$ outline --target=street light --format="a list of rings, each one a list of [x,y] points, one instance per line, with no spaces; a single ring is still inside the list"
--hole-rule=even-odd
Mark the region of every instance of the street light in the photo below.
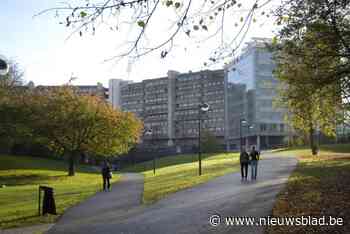
[[[199,108],[199,118],[198,122],[199,126],[198,125],[199,130],[198,139],[198,153],[199,171],[199,177],[202,173],[202,169],[201,156],[201,115],[207,112],[208,112],[209,108],[209,104],[205,103],[203,103],[198,106]]]
[[[249,140],[250,130],[254,129],[254,125],[252,124],[250,124],[246,127],[248,127],[248,135],[245,139],[245,145],[248,146],[249,146]]]
[[[0,76],[5,75],[9,72],[9,65],[6,58],[4,56],[0,55]]]
[[[242,152],[242,125],[244,125],[248,122],[243,118],[240,118],[240,152]]]
[[[153,136],[153,132],[152,129],[147,129],[144,134],[150,136],[151,136],[151,142],[152,140]],[[155,152],[153,152],[153,171],[155,175],[156,167],[155,156]]]

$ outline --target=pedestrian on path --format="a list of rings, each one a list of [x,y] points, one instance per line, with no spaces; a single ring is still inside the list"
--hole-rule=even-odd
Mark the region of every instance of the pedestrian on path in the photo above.
[[[104,161],[101,172],[102,173],[103,181],[103,191],[108,192],[106,191],[110,191],[110,180],[112,176],[111,175],[111,169],[108,162],[106,161]]]
[[[251,151],[250,154],[250,158],[251,174],[251,178],[252,180],[256,180],[257,174],[258,161],[259,161],[260,154],[255,148],[255,146],[253,146]]]
[[[245,149],[243,148],[241,153],[240,154],[241,173],[242,180],[247,180],[248,171],[249,157],[249,156]]]

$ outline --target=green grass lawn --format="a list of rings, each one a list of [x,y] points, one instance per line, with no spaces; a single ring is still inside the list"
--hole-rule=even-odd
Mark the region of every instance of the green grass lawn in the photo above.
[[[125,171],[139,172],[145,174],[145,180],[143,198],[143,203],[151,203],[179,190],[191,187],[198,184],[206,182],[216,177],[232,172],[238,171],[239,167],[239,158],[237,153],[224,153],[220,154],[215,154],[211,156],[204,156],[202,162],[202,175],[198,176],[198,159],[197,155],[184,155],[165,157],[160,158],[156,162],[156,175],[153,174],[153,161],[137,164],[135,166],[125,169]]]
[[[350,144],[331,144],[329,145],[321,145],[319,154],[322,156],[322,155],[326,155],[338,153],[350,153]],[[311,151],[309,146],[302,146],[298,147],[286,148],[271,150],[272,153],[275,153],[279,155],[294,155],[298,156],[303,155],[307,155],[311,154]]]
[[[271,234],[284,233],[350,233],[350,226],[348,221],[350,220],[350,144],[343,144],[341,145],[330,145],[322,146],[319,156],[312,156],[310,150],[305,148],[287,149],[278,152],[277,154],[296,155],[299,161],[297,167],[290,177],[287,184],[286,188],[280,193],[273,209],[273,215],[278,217],[291,216],[312,216],[316,217],[325,216],[340,217],[344,219],[345,226],[269,226],[267,233]]]
[[[92,195],[101,189],[101,177],[99,173],[92,170],[88,167],[82,166],[78,167],[76,175],[72,177],[67,176],[67,167],[66,162],[39,158],[19,156],[0,155],[0,228],[5,228],[30,225],[33,224],[53,222],[58,216],[52,215],[41,217],[38,216],[38,185],[44,185],[49,186],[54,188],[55,199],[57,211],[59,215],[67,208],[83,200]],[[113,181],[118,181],[119,175],[114,176]],[[2,188],[1,185],[7,186]]]

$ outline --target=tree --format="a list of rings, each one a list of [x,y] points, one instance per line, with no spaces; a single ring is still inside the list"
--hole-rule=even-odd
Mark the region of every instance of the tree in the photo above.
[[[350,22],[348,17],[350,10],[350,2],[345,0],[335,0],[305,1],[298,0],[296,1],[289,1],[279,7],[276,12],[279,21],[283,26],[278,36],[278,41],[284,45],[284,51],[295,56],[304,58],[308,57],[309,66],[317,67],[318,75],[306,80],[300,81],[304,84],[313,87],[313,89],[321,89],[326,86],[333,85],[338,86],[342,100],[342,107],[338,110],[344,114],[341,117],[343,124],[347,125],[350,118],[349,106],[350,88],[349,76],[350,72]],[[297,43],[304,40],[304,47],[300,47]],[[332,66],[324,65],[331,62]]]
[[[330,71],[339,64],[339,60],[334,60],[328,61],[323,58],[318,59],[314,57],[314,49],[309,47],[310,41],[317,37],[317,31],[313,28],[306,29],[302,36],[295,40],[291,41],[285,41],[281,44],[277,46],[278,50],[276,55],[277,67],[275,73],[281,82],[279,99],[279,105],[288,109],[288,114],[287,118],[291,124],[295,129],[300,130],[309,134],[309,142],[313,153],[316,153],[316,145],[314,141],[314,135],[317,128],[326,135],[334,136],[336,125],[340,119],[339,113],[342,109],[341,86],[335,82],[321,86],[314,82],[321,76]],[[329,49],[329,45],[320,40],[319,45],[325,50]]]
[[[249,1],[229,0],[220,0],[214,1],[202,0],[198,1],[188,0],[184,1],[179,0],[88,0],[74,5],[67,2],[59,6],[41,11],[37,15],[53,12],[60,19],[59,23],[72,30],[72,35],[76,34],[82,36],[89,34],[94,34],[106,29],[122,34],[126,31],[130,32],[125,42],[119,49],[118,54],[109,59],[117,59],[127,57],[132,60],[156,51],[160,54],[160,58],[165,58],[181,40],[199,41],[198,44],[214,39],[217,44],[210,57],[205,60],[204,65],[208,65],[233,55],[243,42],[250,26],[256,22],[258,17],[270,18],[269,9],[273,0],[253,0]],[[165,35],[160,35],[156,30],[161,30]],[[160,21],[166,30],[162,30],[159,23]],[[233,28],[237,29],[237,33],[232,33]]]
[[[348,17],[350,10],[350,2],[346,0],[329,0],[311,1],[297,0],[295,1],[285,1],[275,12],[278,18],[278,22],[283,25],[278,35],[279,41],[283,44],[286,49],[289,47],[288,53],[304,58],[308,57],[313,66],[324,67],[319,65],[329,61],[336,61],[332,67],[326,67],[318,72],[318,75],[303,82],[309,84],[316,88],[321,88],[333,84],[339,85],[341,89],[343,99],[349,104],[350,84],[349,80],[350,68],[350,22]],[[298,42],[302,39],[308,45],[307,50],[303,50],[304,47],[299,47],[294,44]]]
[[[33,93],[29,103],[34,114],[28,120],[35,136],[42,138],[53,150],[61,152],[69,156],[69,176],[75,175],[75,160],[80,157],[82,153],[92,154],[98,156],[111,156],[126,152],[138,141],[142,126],[139,120],[129,113],[125,113],[113,109],[109,104],[97,97],[79,95],[72,89],[68,87],[61,87],[51,90],[42,90]]]
[[[23,100],[23,95],[22,97],[23,90],[20,86],[23,82],[23,76],[24,74],[19,65],[19,64],[14,61],[9,61],[9,73],[0,77],[0,139],[3,150],[9,151],[13,145],[17,142],[22,141],[28,137],[29,130],[24,124],[24,109],[23,111],[18,108]]]
[[[313,153],[315,154],[317,146],[314,140],[316,129],[329,136],[335,136],[335,128],[341,117],[339,113],[341,101],[339,97],[336,101],[332,93],[333,89],[332,87],[328,87],[316,91],[302,85],[288,84],[285,87],[280,89],[279,95],[280,101],[279,99],[280,106],[284,107],[288,109],[288,113],[286,116],[286,120],[294,129],[308,134],[309,136],[310,147]]]
[[[1,147],[3,151],[9,152],[14,144],[22,142],[30,137],[30,130],[26,124],[26,118],[29,114],[26,109],[23,109],[23,100],[21,95],[16,94],[16,95],[12,92],[7,92],[3,91],[0,96],[0,135]]]
[[[23,84],[23,79],[24,73],[21,69],[19,64],[17,62],[13,61],[9,61],[9,70],[8,74],[4,75],[0,77],[0,89],[9,89]]]

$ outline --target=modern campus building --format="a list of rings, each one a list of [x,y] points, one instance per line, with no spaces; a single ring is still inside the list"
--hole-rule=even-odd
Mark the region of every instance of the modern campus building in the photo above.
[[[275,108],[273,102],[277,94],[276,89],[278,82],[272,73],[275,65],[271,53],[265,46],[271,40],[255,38],[247,44],[241,55],[221,70],[206,70],[197,72],[181,73],[174,71],[169,71],[167,76],[135,83],[121,80],[110,80],[109,87],[109,100],[113,106],[122,110],[133,112],[144,121],[145,127],[152,130],[152,136],[146,136],[156,142],[158,147],[175,146],[180,150],[198,147],[198,134],[199,104],[208,103],[210,107],[209,111],[202,118],[202,127],[217,137],[223,148],[230,150],[239,149],[240,139],[244,139],[243,144],[255,145],[259,148],[267,148],[278,145],[282,145],[288,134],[288,128],[284,121],[285,110]]]
[[[290,134],[290,131],[284,120],[286,110],[276,107],[274,98],[277,96],[277,90],[278,80],[274,77],[273,72],[275,65],[272,57],[272,53],[267,49],[266,44],[271,43],[271,39],[259,38],[254,38],[246,46],[243,50],[241,55],[225,67],[225,101],[225,137],[228,148],[236,148],[240,141],[241,135],[245,142],[250,145],[255,145],[259,148],[269,148],[272,146],[283,145]]]

